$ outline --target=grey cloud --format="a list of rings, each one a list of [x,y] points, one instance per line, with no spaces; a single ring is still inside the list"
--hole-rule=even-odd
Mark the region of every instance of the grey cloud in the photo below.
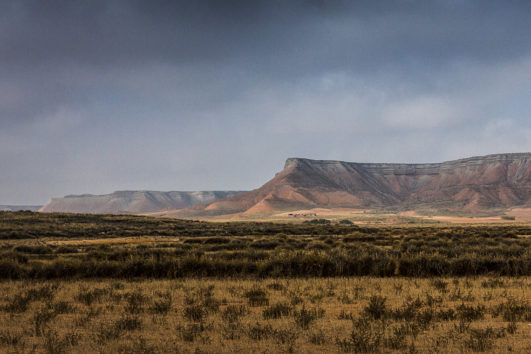
[[[393,61],[422,59],[419,54],[432,54],[432,59],[465,56],[485,59],[516,55],[528,48],[522,46],[529,38],[528,3],[476,1],[454,2],[427,1],[420,3],[408,1],[375,2],[371,1],[330,2],[334,5],[316,5],[311,2],[295,1],[279,2],[253,1],[56,1],[52,3],[39,1],[19,1],[4,12],[2,44],[3,51],[2,62],[13,65],[74,63],[101,66],[139,64],[151,62],[187,63],[229,61],[244,62],[248,65],[257,64],[265,69],[298,62],[294,69],[328,65],[356,68],[357,61],[366,66]]]
[[[52,1],[25,0],[0,3],[0,160],[4,171],[0,177],[0,203],[41,203],[51,196],[86,192],[101,193],[119,189],[246,189],[257,187],[280,169],[286,156],[370,161],[433,161],[494,152],[531,150],[531,129],[529,121],[531,82],[531,3],[527,1],[205,1]]]

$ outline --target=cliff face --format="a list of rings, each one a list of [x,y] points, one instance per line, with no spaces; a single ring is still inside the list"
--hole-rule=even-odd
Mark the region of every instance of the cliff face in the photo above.
[[[190,207],[202,203],[209,203],[219,199],[229,197],[240,192],[230,191],[210,191],[184,192],[174,191],[170,192],[148,191],[118,191],[111,194],[101,195],[73,195],[60,198],[53,198],[38,211],[44,212],[61,212],[84,213],[140,213],[153,212],[168,209],[176,209]]]
[[[530,204],[531,192],[531,153],[487,155],[440,163],[419,164],[355,163],[348,162],[316,160],[293,158],[288,159],[283,170],[261,188],[211,203],[204,209],[213,213],[221,213],[241,212],[251,214],[306,207],[359,207],[363,208],[394,207],[405,209],[424,207],[437,209],[477,211],[488,209]]]

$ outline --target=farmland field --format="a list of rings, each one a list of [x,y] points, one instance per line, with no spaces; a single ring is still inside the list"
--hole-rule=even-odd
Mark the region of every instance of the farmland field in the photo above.
[[[489,352],[531,352],[531,253],[531,229],[530,225],[464,226],[447,225],[362,227],[344,222],[327,223],[321,220],[300,224],[251,223],[214,223],[128,216],[51,214],[1,212],[0,217],[0,352],[122,352],[126,353],[191,352]]]

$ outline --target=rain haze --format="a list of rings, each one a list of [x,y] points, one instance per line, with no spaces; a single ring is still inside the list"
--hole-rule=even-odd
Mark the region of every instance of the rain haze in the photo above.
[[[257,188],[279,171],[288,156],[361,162],[437,162],[492,153],[531,152],[531,1],[118,1],[0,1],[0,204],[44,204],[50,197],[86,193],[100,194],[120,190],[244,190]]]

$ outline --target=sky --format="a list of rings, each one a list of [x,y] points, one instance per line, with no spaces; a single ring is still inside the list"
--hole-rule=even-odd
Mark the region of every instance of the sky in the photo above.
[[[84,193],[101,194],[119,190],[247,190],[257,188],[281,170],[288,156],[361,162],[438,162],[486,154],[531,151],[531,2],[475,0],[307,1],[229,1],[20,0],[0,2],[0,204],[42,204],[52,197]]]

